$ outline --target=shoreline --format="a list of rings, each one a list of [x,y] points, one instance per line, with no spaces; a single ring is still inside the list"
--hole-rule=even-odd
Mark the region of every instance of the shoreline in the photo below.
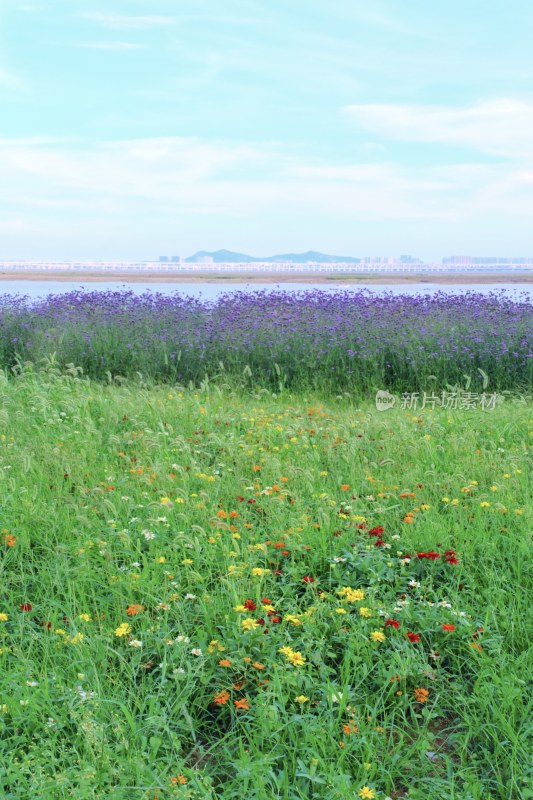
[[[480,273],[443,274],[427,273],[403,275],[382,273],[370,275],[355,274],[351,275],[315,273],[246,274],[230,273],[208,274],[204,272],[183,274],[155,272],[120,273],[47,271],[36,270],[25,272],[12,271],[0,273],[0,281],[47,281],[89,283],[133,283],[210,284],[241,284],[266,285],[292,283],[330,285],[338,286],[363,284],[378,285],[386,284],[405,285],[419,283],[452,285],[501,283],[503,285],[533,283],[533,273],[500,273],[496,274]]]

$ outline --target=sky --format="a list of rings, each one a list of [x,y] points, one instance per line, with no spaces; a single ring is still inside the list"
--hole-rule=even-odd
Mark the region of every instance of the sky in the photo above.
[[[310,250],[353,256],[411,254],[433,261],[447,255],[533,255],[533,1],[521,0],[231,0],[0,0],[0,259],[118,259],[141,260],[225,248],[258,256]]]

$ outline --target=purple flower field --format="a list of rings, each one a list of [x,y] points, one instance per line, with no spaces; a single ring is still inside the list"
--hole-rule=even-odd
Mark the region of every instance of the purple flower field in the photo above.
[[[532,303],[528,300],[511,300],[498,293],[455,295],[445,293],[423,296],[374,296],[363,291],[328,293],[317,290],[297,292],[269,291],[229,293],[210,303],[179,295],[146,294],[137,296],[129,292],[76,292],[54,296],[33,303],[23,298],[0,296],[0,367],[10,369],[19,361],[30,361],[37,366],[53,354],[59,367],[73,364],[82,368],[85,375],[98,379],[110,374],[133,378],[138,372],[148,379],[198,385],[206,379],[269,388],[314,389],[326,392],[349,391],[365,394],[381,387],[397,391],[414,391],[468,384],[475,391],[488,381],[489,390],[520,392],[531,390],[532,366]]]

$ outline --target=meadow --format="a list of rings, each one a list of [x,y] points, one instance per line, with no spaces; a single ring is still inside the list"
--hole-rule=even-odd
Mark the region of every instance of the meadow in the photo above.
[[[208,309],[159,298],[119,302],[109,295],[91,303],[80,297],[30,306],[22,301],[2,303],[0,394],[0,797],[44,800],[218,800],[308,800],[530,800],[533,796],[531,698],[531,487],[528,449],[531,433],[527,303],[473,303],[395,304],[325,307],[310,321],[308,308],[285,296],[268,308],[239,299]],[[461,380],[462,403],[400,403],[385,412],[376,408],[373,391],[418,392],[456,387]],[[474,392],[498,391],[495,406],[471,402]]]

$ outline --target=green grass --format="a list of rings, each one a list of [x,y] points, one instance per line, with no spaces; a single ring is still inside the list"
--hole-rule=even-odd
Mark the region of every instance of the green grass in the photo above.
[[[524,402],[508,400],[492,411],[377,411],[370,403],[354,406],[350,400],[211,389],[196,391],[129,383],[108,386],[52,371],[0,380],[0,521],[2,561],[0,643],[0,797],[138,800],[149,798],[277,798],[335,800],[364,797],[422,800],[523,800],[533,797],[528,761],[531,745],[531,657],[531,576],[527,446],[529,409]],[[446,563],[444,553],[454,550],[459,564]],[[415,553],[433,551],[442,557],[418,559]],[[368,534],[376,525],[385,528],[380,537]],[[238,610],[248,599],[258,607]]]

